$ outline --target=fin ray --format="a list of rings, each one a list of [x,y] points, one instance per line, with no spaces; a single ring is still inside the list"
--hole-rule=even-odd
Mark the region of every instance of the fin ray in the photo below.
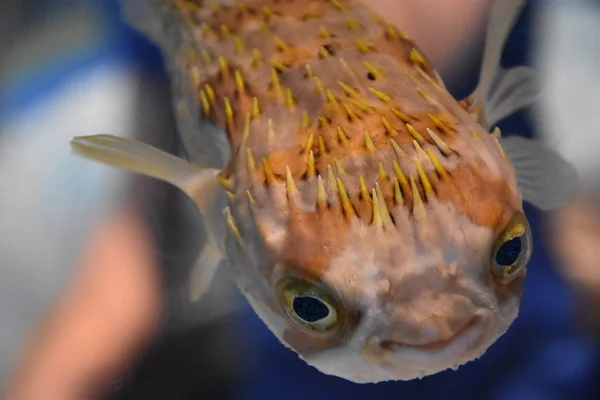
[[[484,127],[489,130],[497,123],[512,114],[535,103],[539,99],[540,93],[540,88],[537,82],[537,75],[532,68],[524,66],[513,67],[515,68],[505,69],[499,66],[495,84],[489,94],[483,117]]]
[[[559,208],[564,205],[573,201],[580,196],[581,190],[576,169],[556,152],[539,141],[528,139],[518,136],[507,136],[500,139],[503,149],[512,162],[516,171],[518,184],[523,200],[527,201],[540,209],[545,211]]]
[[[478,85],[472,93],[468,97],[472,102],[470,109],[473,110],[480,106],[485,109],[486,100],[488,96],[495,79],[497,69],[500,65],[501,57],[505,43],[527,0],[495,0],[492,5],[486,32],[486,36],[482,61]]]

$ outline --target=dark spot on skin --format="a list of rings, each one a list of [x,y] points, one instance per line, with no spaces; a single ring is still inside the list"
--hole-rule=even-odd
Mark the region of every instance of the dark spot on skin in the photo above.
[[[328,51],[331,56],[335,55],[335,51],[332,46],[331,44],[324,44],[323,47]]]
[[[367,74],[367,78],[372,81],[376,80],[376,77],[370,72],[368,73]]]
[[[398,344],[393,341],[388,340],[384,340],[380,342],[380,347],[385,350],[390,351],[394,350],[397,346],[397,345]]]

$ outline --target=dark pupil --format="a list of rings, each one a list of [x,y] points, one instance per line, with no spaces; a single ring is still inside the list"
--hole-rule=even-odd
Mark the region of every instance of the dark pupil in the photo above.
[[[506,266],[513,265],[518,259],[520,255],[522,248],[522,242],[521,237],[516,237],[507,241],[501,245],[496,254],[495,259],[497,264]]]
[[[307,322],[315,322],[320,320],[328,316],[329,312],[328,307],[321,301],[313,297],[295,297],[293,301],[293,308],[298,317]]]

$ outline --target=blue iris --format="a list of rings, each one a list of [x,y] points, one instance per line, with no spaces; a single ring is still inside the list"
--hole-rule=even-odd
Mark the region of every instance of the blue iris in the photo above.
[[[499,248],[496,253],[495,258],[496,264],[506,266],[513,265],[517,261],[521,253],[522,249],[522,240],[520,236],[511,239],[503,243]]]
[[[316,298],[308,296],[302,297],[295,297],[293,301],[293,307],[294,311],[298,317],[307,322],[315,322],[321,320],[329,315],[329,310],[327,306],[320,300]]]

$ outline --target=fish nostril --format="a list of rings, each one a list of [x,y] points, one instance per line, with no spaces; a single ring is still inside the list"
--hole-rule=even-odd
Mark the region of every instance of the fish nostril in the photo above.
[[[391,340],[382,340],[379,342],[379,346],[383,349],[388,351],[392,351],[401,346],[401,344],[395,341]]]

